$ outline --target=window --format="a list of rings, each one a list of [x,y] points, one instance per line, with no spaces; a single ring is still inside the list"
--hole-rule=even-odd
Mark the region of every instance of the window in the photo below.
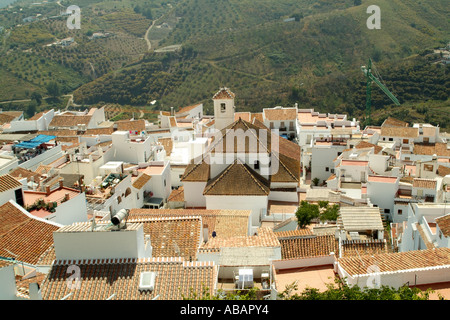
[[[433,165],[424,165],[424,170],[429,172],[433,172]]]
[[[327,172],[329,172],[329,167],[326,167],[325,170]]]
[[[398,212],[397,210],[398,215],[402,215],[402,209],[398,209]]]
[[[384,213],[390,214],[388,213],[390,213],[390,209],[384,209]]]
[[[224,113],[226,112],[226,104],[225,103],[221,103],[221,112]]]
[[[254,163],[254,168],[255,170],[259,170],[260,168],[260,163],[257,159]]]
[[[335,173],[335,169],[331,169],[330,171],[333,175]]]
[[[389,141],[393,141],[393,138],[389,138]]]

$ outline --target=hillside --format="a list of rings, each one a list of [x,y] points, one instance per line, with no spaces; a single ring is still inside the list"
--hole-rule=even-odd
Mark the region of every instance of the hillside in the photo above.
[[[315,108],[321,111],[346,112],[355,117],[363,118],[365,105],[365,79],[360,69],[371,57],[386,84],[402,102],[402,108],[390,108],[391,102],[377,88],[373,88],[374,121],[381,121],[386,115],[381,110],[396,112],[405,108],[418,108],[423,111],[414,114],[420,120],[438,121],[446,126],[450,123],[446,114],[438,118],[439,110],[448,105],[448,68],[433,64],[436,57],[425,56],[425,50],[445,46],[450,39],[448,15],[449,11],[444,0],[437,0],[432,3],[401,0],[380,0],[375,3],[381,7],[382,30],[370,30],[366,27],[367,9],[374,1],[362,1],[362,5],[354,6],[354,0],[277,0],[259,0],[257,5],[251,0],[181,0],[168,3],[154,0],[128,1],[103,1],[97,0],[79,4],[88,6],[88,28],[92,31],[114,29],[115,37],[93,46],[86,40],[86,34],[74,38],[80,44],[67,55],[67,50],[36,49],[36,54],[51,59],[66,68],[77,71],[82,87],[75,83],[66,86],[68,91],[75,87],[74,96],[77,104],[115,103],[137,106],[148,106],[150,101],[158,100],[157,106],[167,110],[199,102],[204,103],[207,112],[212,112],[211,95],[221,86],[228,86],[236,93],[238,110],[260,111],[264,107],[299,103],[301,108]],[[153,23],[148,37],[152,45],[152,52],[146,52],[142,34]],[[166,53],[168,47],[182,45],[182,50]],[[53,25],[44,30],[61,30]],[[119,42],[121,33],[126,40]]]

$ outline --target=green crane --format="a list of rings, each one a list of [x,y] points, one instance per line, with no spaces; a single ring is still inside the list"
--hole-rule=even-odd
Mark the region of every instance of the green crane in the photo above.
[[[371,87],[373,82],[375,82],[381,89],[396,105],[400,105],[400,102],[398,100],[386,87],[372,72],[372,61],[369,57],[369,63],[367,67],[362,65],[361,69],[366,76],[367,78],[367,85],[366,108],[366,117],[367,119],[366,124],[369,125],[371,124]]]

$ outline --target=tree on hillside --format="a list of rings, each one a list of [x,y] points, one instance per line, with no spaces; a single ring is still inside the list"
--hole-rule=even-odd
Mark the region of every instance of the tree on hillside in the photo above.
[[[60,96],[61,92],[61,89],[59,85],[56,81],[52,81],[48,83],[46,87],[47,93],[52,97],[56,97]]]
[[[41,94],[37,92],[33,92],[31,95],[31,100],[37,101],[36,102],[37,105],[41,105],[42,101],[42,96]]]

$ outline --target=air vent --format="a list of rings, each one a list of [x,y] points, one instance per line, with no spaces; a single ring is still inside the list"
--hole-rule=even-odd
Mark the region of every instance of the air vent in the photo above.
[[[148,291],[153,291],[154,289],[156,274],[156,272],[142,272],[140,275],[139,290],[143,291],[150,290]]]

